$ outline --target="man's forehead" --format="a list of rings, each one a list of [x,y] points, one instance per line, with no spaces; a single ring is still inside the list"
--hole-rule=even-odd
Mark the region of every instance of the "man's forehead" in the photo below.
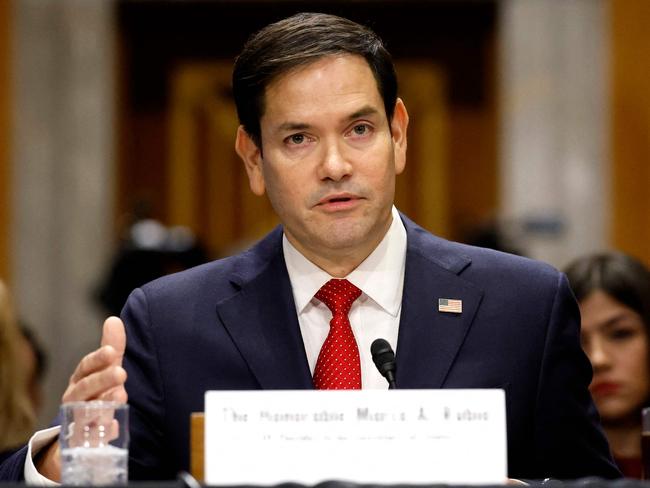
[[[337,54],[333,55],[322,56],[309,63],[303,64],[283,73],[275,78],[267,85],[264,93],[261,116],[265,115],[271,103],[275,110],[292,112],[298,106],[313,103],[332,95],[343,95],[352,99],[358,98],[357,106],[350,105],[350,111],[342,116],[349,118],[364,115],[370,115],[375,112],[383,111],[383,99],[376,79],[367,61],[362,56],[350,54]]]
[[[268,83],[269,86],[287,76],[291,76],[310,69],[319,64],[325,64],[337,60],[351,60],[365,64],[370,70],[370,65],[364,57],[358,54],[343,52],[335,53],[319,55],[307,60],[304,60],[300,63],[286,69],[272,77]]]

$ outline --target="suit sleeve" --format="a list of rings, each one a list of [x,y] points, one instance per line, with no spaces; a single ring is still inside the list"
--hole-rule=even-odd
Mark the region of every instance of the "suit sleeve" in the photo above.
[[[24,480],[24,471],[25,463],[28,447],[26,446],[17,451],[0,463],[0,480],[5,481],[10,481],[19,482]]]
[[[150,319],[148,303],[144,292],[140,289],[136,289],[127,300],[121,315],[126,327],[127,343],[124,361],[124,367],[128,373],[126,386],[130,408],[129,478],[133,480],[146,480],[173,479],[177,473],[169,472],[171,463],[167,462],[169,454],[165,430],[165,393],[160,371],[153,325]]]
[[[560,273],[556,292],[551,309],[537,396],[534,429],[536,452],[536,465],[542,467],[546,476],[561,479],[573,479],[591,476],[618,478],[621,474],[611,458],[608,444],[600,425],[600,420],[588,389],[592,376],[591,366],[580,345],[580,317],[578,308],[565,276]]]

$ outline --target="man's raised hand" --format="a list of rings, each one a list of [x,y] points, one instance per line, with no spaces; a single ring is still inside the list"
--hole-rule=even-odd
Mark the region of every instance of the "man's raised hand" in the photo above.
[[[62,398],[63,402],[98,400],[111,400],[121,402],[127,402],[127,394],[124,386],[126,379],[126,371],[121,366],[126,344],[126,337],[124,325],[118,317],[110,317],[104,322],[100,348],[88,354],[80,361],[70,379],[69,384]]]
[[[100,347],[87,355],[80,361],[71,377],[67,388],[62,398],[63,403],[78,401],[101,400],[110,400],[125,403],[127,399],[127,394],[125,389],[126,373],[122,366],[126,343],[126,337],[124,325],[118,317],[109,317],[103,324],[102,338]],[[55,440],[41,451],[35,460],[37,470],[40,474],[53,481],[59,481],[61,476],[60,448],[59,441]]]

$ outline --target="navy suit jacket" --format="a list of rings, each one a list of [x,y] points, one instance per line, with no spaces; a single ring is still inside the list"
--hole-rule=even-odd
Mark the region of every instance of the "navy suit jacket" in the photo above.
[[[546,264],[489,250],[467,246],[437,238],[403,217],[407,232],[406,270],[396,356],[399,388],[501,388],[506,391],[509,477],[535,479],[550,477],[568,479],[589,476],[620,477],[611,457],[587,388],[591,378],[591,367],[579,343],[579,312],[565,276]],[[282,227],[278,227],[252,248],[244,253],[154,281],[132,293],[122,313],[127,329],[126,369],[131,418],[130,478],[135,479],[172,478],[189,464],[189,413],[203,410],[205,390],[234,389],[309,389],[313,387],[282,250]],[[460,299],[463,303],[462,314],[439,313],[438,298]]]

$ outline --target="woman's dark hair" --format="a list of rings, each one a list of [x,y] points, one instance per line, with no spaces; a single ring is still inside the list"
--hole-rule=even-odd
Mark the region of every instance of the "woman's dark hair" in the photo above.
[[[577,300],[582,301],[593,291],[601,290],[639,314],[644,322],[646,329],[650,329],[650,271],[638,260],[622,253],[611,252],[591,255],[580,258],[572,262],[565,271]]]
[[[298,67],[309,64],[325,56],[347,54],[362,56],[367,62],[376,80],[384,105],[388,121],[392,120],[397,94],[397,80],[391,57],[380,38],[370,29],[347,19],[332,15],[319,13],[300,13],[267,26],[251,36],[235,62],[232,83],[235,102],[240,123],[256,144],[261,148],[261,139],[260,120],[264,112],[264,98],[266,87],[278,77]]]

